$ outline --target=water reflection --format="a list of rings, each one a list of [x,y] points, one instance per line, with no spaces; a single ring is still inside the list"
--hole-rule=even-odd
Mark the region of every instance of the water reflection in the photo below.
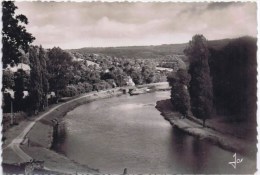
[[[180,173],[233,173],[250,172],[246,164],[237,171],[228,166],[228,160],[232,158],[233,153],[221,149],[211,144],[188,135],[173,127],[160,116],[160,112],[156,110],[153,104],[159,100],[166,99],[170,96],[170,92],[156,92],[156,93],[137,96],[124,96],[92,102],[81,106],[68,113],[64,121],[66,127],[63,135],[64,139],[57,145],[56,150],[66,154],[71,159],[94,168],[98,168],[103,173],[122,173],[124,168],[128,168],[128,173],[169,173],[173,174]]]

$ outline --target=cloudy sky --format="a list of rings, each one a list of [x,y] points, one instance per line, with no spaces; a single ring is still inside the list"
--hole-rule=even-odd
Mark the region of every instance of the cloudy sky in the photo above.
[[[232,38],[247,35],[256,37],[257,33],[257,10],[256,3],[229,3],[172,3],[134,3],[122,2],[120,3],[82,2],[15,2],[18,7],[17,13],[26,15],[29,21],[27,28],[36,38],[33,44],[41,45],[46,48],[58,46],[64,49],[87,47],[127,46],[138,45],[153,45],[188,42],[194,34],[202,34],[209,40],[213,39]]]

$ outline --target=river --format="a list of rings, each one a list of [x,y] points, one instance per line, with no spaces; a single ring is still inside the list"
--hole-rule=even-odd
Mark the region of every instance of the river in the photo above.
[[[234,153],[226,151],[210,143],[198,139],[184,133],[172,127],[168,122],[164,120],[159,111],[156,110],[155,105],[158,100],[169,99],[170,93],[168,90],[163,92],[158,92],[136,96],[125,95],[118,97],[96,101],[80,106],[69,112],[65,117],[63,121],[65,128],[62,134],[62,138],[56,146],[56,151],[64,154],[71,159],[82,164],[88,165],[90,167],[99,169],[103,173],[123,173],[124,168],[127,168],[128,173],[228,173],[244,173],[253,172],[246,158],[235,169],[227,162],[232,162]],[[242,156],[237,153],[239,159]]]

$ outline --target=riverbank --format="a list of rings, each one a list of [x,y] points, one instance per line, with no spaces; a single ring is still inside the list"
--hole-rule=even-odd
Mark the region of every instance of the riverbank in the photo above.
[[[17,150],[16,150],[10,145],[15,144],[19,146],[22,150],[20,151],[24,152],[30,157],[36,160],[41,160],[45,162],[44,165],[47,168],[54,171],[66,173],[76,173],[74,172],[83,173],[98,173],[98,169],[92,169],[87,166],[78,164],[72,160],[70,160],[65,156],[57,153],[51,149],[53,141],[53,120],[61,121],[66,114],[68,112],[72,110],[76,107],[89,102],[101,99],[122,95],[124,87],[122,88],[118,88],[97,92],[93,92],[85,94],[69,99],[65,102],[55,105],[54,105],[44,112],[41,113],[37,116],[30,118],[29,120],[23,121],[18,125],[11,128],[7,132],[7,138],[6,142],[3,146],[3,163],[10,164],[18,164],[24,162],[25,160],[22,156],[17,154]],[[167,82],[163,82],[146,86],[152,86],[161,87],[157,89],[162,89],[161,86],[165,87],[169,84]],[[32,126],[28,128],[29,124]],[[27,131],[24,133],[25,130],[29,130]]]
[[[131,95],[139,95],[148,93],[152,93],[156,91],[166,91],[171,89],[171,88],[168,83],[169,82],[162,82],[158,83],[154,83],[143,85],[139,85],[135,86],[136,88],[130,90],[129,93]]]
[[[236,137],[236,133],[225,132],[223,128],[219,127],[213,127],[214,124],[211,123],[207,121],[206,126],[205,128],[202,127],[202,123],[198,119],[192,118],[179,119],[181,118],[180,113],[177,112],[172,110],[173,108],[171,103],[170,100],[161,100],[163,101],[158,101],[156,107],[161,113],[161,115],[175,127],[189,134],[197,137],[200,139],[206,140],[221,147],[222,148],[236,153],[240,153],[241,155],[246,156],[250,159],[252,160],[252,162],[256,163],[256,154],[257,150],[256,147],[256,143],[253,141],[247,140],[240,138]],[[224,128],[227,130],[228,130],[228,128]]]
[[[10,130],[13,137],[19,135],[23,128],[31,124],[31,122],[44,115],[46,116],[35,122],[34,126],[30,129],[26,135],[26,139],[22,139],[20,146],[24,152],[32,158],[36,160],[41,160],[45,162],[44,165],[47,168],[57,172],[65,173],[74,173],[78,172],[87,173],[98,173],[98,169],[92,169],[87,166],[78,164],[72,160],[69,160],[66,156],[59,154],[54,151],[50,149],[52,145],[53,139],[53,124],[52,120],[55,119],[59,121],[62,120],[63,116],[68,112],[76,107],[86,103],[100,99],[108,98],[121,95],[124,93],[119,88],[109,90],[97,92],[93,92],[76,97],[66,102],[54,106],[45,112],[36,117],[31,121],[24,121],[19,125],[14,127]],[[17,155],[15,151],[8,145],[3,148],[3,163],[10,164],[18,164],[24,162],[23,157]],[[51,111],[54,107],[55,110]],[[8,141],[10,144],[13,142]],[[29,139],[29,144],[27,143]]]

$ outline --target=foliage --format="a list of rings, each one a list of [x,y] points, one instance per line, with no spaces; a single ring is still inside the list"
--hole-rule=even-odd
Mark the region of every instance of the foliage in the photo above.
[[[19,111],[23,109],[24,107],[24,102],[23,104],[24,98],[23,100],[24,95],[24,91],[27,90],[29,77],[26,73],[26,72],[21,69],[19,69],[14,75],[14,103],[15,101],[14,105],[14,109],[15,111]]]
[[[213,103],[212,80],[211,82],[210,71],[208,61],[209,53],[206,38],[202,35],[195,35],[189,43],[189,45],[185,51],[190,60],[189,73],[191,75],[191,79],[189,89],[191,100],[191,109],[194,115],[199,118],[203,119],[204,121],[208,118],[210,117],[212,109]]]
[[[93,86],[90,84],[86,82],[84,83],[82,83],[83,88],[84,86],[85,92],[91,92],[93,90]]]
[[[41,73],[41,78],[42,82],[41,80],[42,91],[41,104],[43,107],[43,108],[48,105],[47,96],[47,95],[49,91],[49,85],[48,78],[49,78],[47,67],[47,59],[48,59],[46,51],[41,47],[43,46],[40,46],[39,49],[39,58],[41,70],[40,75]]]
[[[30,47],[29,52],[30,68],[31,66],[30,77],[30,86],[29,90],[30,96],[30,105],[32,109],[32,110],[37,111],[40,109],[42,100],[43,93],[42,78],[41,70],[41,66],[39,58],[39,51],[38,47],[34,46],[35,47]]]
[[[98,83],[93,84],[93,90],[94,90],[98,91],[108,89],[113,87],[108,83],[105,81],[103,80]]]
[[[72,77],[71,72],[70,74],[72,62],[72,56],[67,52],[57,47],[55,47],[48,51],[48,58],[47,62],[49,77],[49,85],[50,91],[52,91],[56,92],[57,95],[59,95],[58,92],[62,90],[67,86],[69,82]]]
[[[2,105],[3,113],[7,113],[8,111],[8,114],[11,110],[11,103],[13,100],[11,97],[10,93],[3,93],[3,98]]]
[[[79,94],[78,91],[77,87],[73,85],[68,85],[66,88],[60,91],[60,95],[63,97],[72,97]]]
[[[2,79],[3,83],[3,90],[6,88],[13,89],[14,85],[14,73],[10,71],[3,71],[3,81]]]
[[[30,42],[31,44],[35,38],[31,34],[27,32],[25,27],[24,25],[28,24],[28,21],[25,15],[15,15],[15,10],[18,8],[15,6],[13,1],[3,1],[2,4],[2,19],[3,23],[2,34],[2,40],[3,46],[2,50],[3,56],[2,55],[3,66],[6,67],[6,66],[14,61],[14,63],[18,63],[19,61],[19,56],[21,56],[21,52],[18,50],[20,49],[24,50],[26,53],[28,50]]]
[[[190,76],[187,71],[188,70],[180,69],[176,72],[172,72],[167,78],[168,81],[170,86],[172,87],[171,90],[171,101],[175,109],[179,111],[182,115],[187,116],[190,109],[190,96],[187,88],[189,84],[190,80]]]
[[[257,72],[256,49],[257,51],[256,39],[249,37],[242,37],[237,39],[231,40],[226,46],[219,49],[214,48],[210,46],[210,59],[209,63],[213,82],[214,98],[214,102],[216,109],[219,114],[232,116],[236,116],[236,120],[249,118],[248,119],[256,121],[256,107],[257,88],[256,84],[257,80]]]

